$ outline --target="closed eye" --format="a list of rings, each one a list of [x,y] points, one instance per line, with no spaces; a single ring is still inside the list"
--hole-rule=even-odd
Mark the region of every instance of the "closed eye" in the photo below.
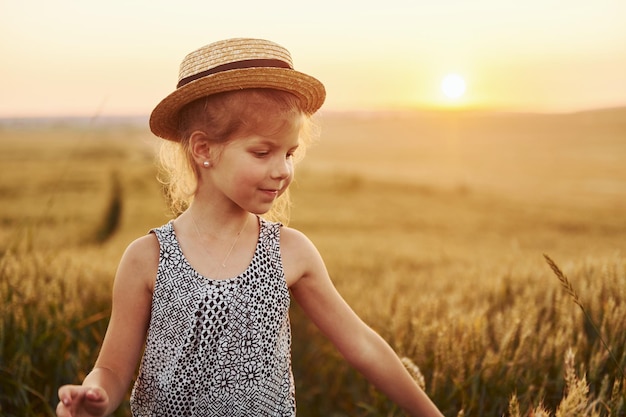
[[[296,146],[289,150],[286,155],[288,159],[293,157],[296,152],[298,148],[298,146]]]

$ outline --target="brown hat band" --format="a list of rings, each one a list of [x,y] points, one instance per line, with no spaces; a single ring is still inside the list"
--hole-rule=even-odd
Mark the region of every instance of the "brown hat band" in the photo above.
[[[235,69],[241,69],[259,67],[270,67],[292,69],[290,65],[283,61],[275,59],[252,59],[248,60],[237,61],[217,66],[207,70],[191,75],[180,80],[177,85],[177,89],[191,82],[209,75]]]

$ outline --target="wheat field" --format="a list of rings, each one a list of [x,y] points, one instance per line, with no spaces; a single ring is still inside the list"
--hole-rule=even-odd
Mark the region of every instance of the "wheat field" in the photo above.
[[[297,168],[290,225],[304,231],[318,246],[336,286],[356,312],[390,343],[446,416],[626,416],[626,261],[624,257],[626,234],[626,109],[552,115],[463,112],[322,113],[317,120],[321,135]],[[54,416],[58,385],[80,380],[92,365],[108,321],[111,284],[119,258],[129,241],[170,219],[157,180],[154,158],[157,142],[142,123],[96,119],[91,121],[0,121],[0,416]],[[292,309],[293,359],[299,416],[399,416],[403,413],[351,369],[294,305]],[[130,415],[126,404],[115,415]]]

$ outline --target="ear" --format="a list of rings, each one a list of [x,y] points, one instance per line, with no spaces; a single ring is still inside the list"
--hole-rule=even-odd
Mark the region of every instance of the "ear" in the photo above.
[[[206,161],[210,162],[211,158],[211,147],[212,145],[206,133],[200,130],[195,130],[190,136],[189,143],[190,151],[196,164],[200,166]]]

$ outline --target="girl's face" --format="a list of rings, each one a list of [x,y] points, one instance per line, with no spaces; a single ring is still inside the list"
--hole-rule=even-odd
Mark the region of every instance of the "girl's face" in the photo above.
[[[299,135],[302,124],[302,116],[294,115],[289,117],[279,127],[272,132],[254,133],[235,138],[220,146],[218,158],[212,160],[212,167],[206,171],[208,175],[208,180],[213,186],[217,194],[212,195],[212,199],[223,197],[246,211],[258,214],[266,213],[271,208],[273,203],[287,188],[294,178],[293,155],[299,144]]]

